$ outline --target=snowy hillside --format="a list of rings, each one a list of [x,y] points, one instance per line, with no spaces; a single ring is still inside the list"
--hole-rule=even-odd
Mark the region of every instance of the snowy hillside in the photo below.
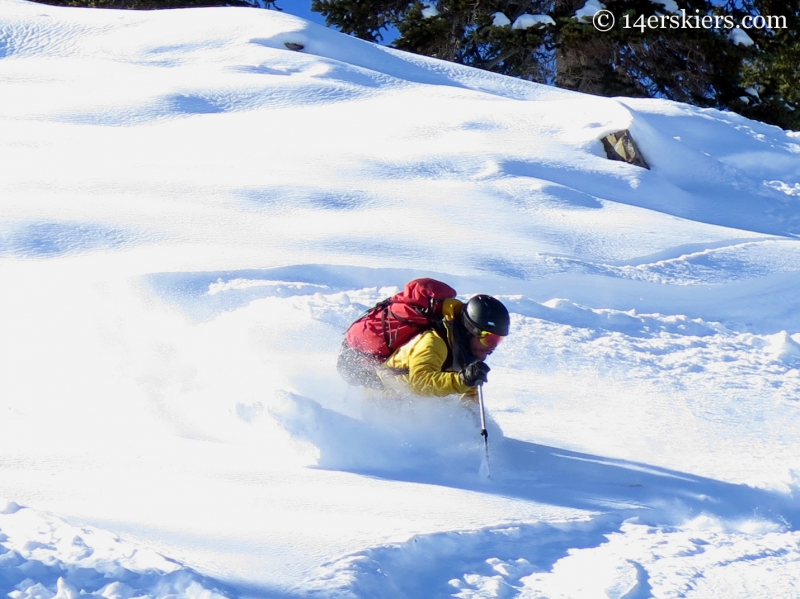
[[[11,599],[155,598],[533,598],[797,597],[800,593],[800,293],[800,136],[726,113],[662,101],[588,97],[374,46],[276,11],[227,8],[142,12],[59,8],[15,0],[0,0],[0,547],[0,580]],[[502,298],[512,313],[512,334],[494,355],[486,393],[492,478],[479,474],[483,446],[473,414],[443,399],[391,404],[365,400],[336,375],[335,358],[345,327],[363,310],[418,275],[440,277],[464,294],[489,293]],[[652,170],[606,160],[600,137],[629,127]]]

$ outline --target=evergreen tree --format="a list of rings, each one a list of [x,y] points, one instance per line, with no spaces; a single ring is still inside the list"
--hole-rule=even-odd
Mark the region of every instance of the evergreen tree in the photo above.
[[[734,108],[747,116],[791,129],[800,130],[800,38],[800,0],[790,2],[770,0],[748,0],[740,9],[751,16],[772,17],[781,17],[786,21],[773,21],[773,28],[747,30],[748,35],[753,39],[756,50],[743,64],[741,75],[742,86],[747,90]]]

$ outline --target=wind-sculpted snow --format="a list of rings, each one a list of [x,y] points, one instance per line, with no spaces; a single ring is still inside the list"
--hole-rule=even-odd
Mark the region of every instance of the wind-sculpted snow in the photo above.
[[[11,501],[0,518],[0,580],[12,599],[259,598],[500,598],[793,597],[797,596],[800,396],[800,136],[722,112],[662,101],[587,96],[383,48],[273,10],[218,8],[154,11],[90,10],[4,0],[0,12],[0,282],[0,488]],[[360,314],[416,277],[434,277],[455,286],[463,300],[481,292],[498,296],[511,309],[512,332],[487,361],[488,466],[476,406],[438,397],[385,402],[344,384],[335,369],[343,332]],[[652,169],[607,160],[600,138],[628,128]]]
[[[52,26],[45,14],[38,17],[27,21],[17,22],[4,21],[0,27],[0,58],[20,58],[27,55],[50,56],[57,56],[74,52],[81,47],[81,42],[89,33],[96,33],[96,28],[80,23],[66,23]],[[101,30],[106,27],[101,26]]]
[[[7,255],[26,257],[53,257],[73,253],[104,249],[115,249],[146,240],[147,236],[139,232],[127,231],[92,223],[47,221],[35,222],[12,222],[0,227],[0,256]]]
[[[672,255],[636,259],[634,264],[615,264],[589,263],[571,258],[556,256],[548,257],[554,272],[578,272],[675,285],[698,285],[719,284],[742,280],[754,279],[775,273],[798,272],[798,248],[795,242],[778,238],[729,244],[719,247],[703,247],[694,251],[679,249]]]

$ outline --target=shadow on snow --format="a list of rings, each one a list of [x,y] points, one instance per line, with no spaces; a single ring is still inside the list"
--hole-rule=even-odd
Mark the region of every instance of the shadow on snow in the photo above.
[[[750,521],[772,521],[789,530],[795,530],[800,517],[800,508],[791,495],[713,479],[633,461],[611,458],[508,438],[490,438],[491,479],[484,479],[479,473],[479,463],[465,464],[462,458],[459,470],[409,469],[390,470],[374,468],[329,468],[382,479],[443,486],[526,500],[549,505],[595,512],[623,511],[630,517],[636,516],[641,523],[657,526],[672,526],[701,515],[711,516],[735,525]]]

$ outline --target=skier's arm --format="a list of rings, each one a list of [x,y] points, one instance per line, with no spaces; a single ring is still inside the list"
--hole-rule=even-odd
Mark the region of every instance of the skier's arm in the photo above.
[[[436,334],[429,333],[423,335],[421,339],[414,345],[408,359],[409,372],[408,376],[409,386],[414,393],[424,396],[442,396],[467,393],[471,391],[474,393],[474,389],[465,383],[458,372],[449,372],[441,370],[447,358],[447,347],[444,341]]]

